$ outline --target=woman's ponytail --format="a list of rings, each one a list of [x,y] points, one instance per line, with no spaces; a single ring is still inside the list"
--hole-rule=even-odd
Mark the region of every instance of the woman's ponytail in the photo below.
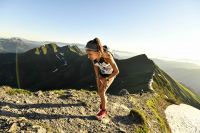
[[[94,40],[98,46],[100,52],[103,57],[104,57],[104,52],[103,47],[100,41],[100,39],[96,37]]]

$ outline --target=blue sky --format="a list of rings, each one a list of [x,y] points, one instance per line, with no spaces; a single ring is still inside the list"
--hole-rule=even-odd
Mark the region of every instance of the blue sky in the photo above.
[[[123,50],[139,53],[144,53],[151,57],[161,57],[179,59],[184,59],[197,60],[200,62],[199,48],[200,40],[200,0],[122,0],[103,0],[99,1],[95,0],[20,0],[0,0],[0,37],[19,37],[31,40],[43,41],[76,42],[84,44],[95,37],[99,37],[103,43],[114,49]]]

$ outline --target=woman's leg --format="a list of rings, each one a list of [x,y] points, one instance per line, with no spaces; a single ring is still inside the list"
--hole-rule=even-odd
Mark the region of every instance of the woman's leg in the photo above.
[[[107,99],[106,92],[107,90],[114,80],[114,78],[110,78],[112,79],[109,79],[109,81],[103,80],[105,82],[102,82],[101,86],[99,88],[99,95],[101,99],[102,110],[103,108],[105,111],[106,107]]]
[[[100,84],[98,90],[98,94],[100,98],[100,108],[102,108],[102,97],[101,99],[102,88],[103,88],[105,83],[103,82],[102,81],[103,77],[100,76],[100,81],[101,79]]]

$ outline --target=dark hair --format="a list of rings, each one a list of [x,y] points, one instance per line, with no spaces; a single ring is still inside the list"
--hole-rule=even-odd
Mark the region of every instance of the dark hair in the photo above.
[[[90,50],[98,52],[100,49],[100,42],[99,38],[94,38],[94,39],[87,42],[86,47],[85,45],[86,50]]]
[[[108,51],[108,47],[105,45],[104,44],[103,49],[104,51]]]

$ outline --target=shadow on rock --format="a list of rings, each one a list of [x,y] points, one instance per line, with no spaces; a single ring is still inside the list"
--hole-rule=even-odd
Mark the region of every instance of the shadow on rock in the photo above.
[[[112,120],[117,123],[121,123],[125,125],[138,124],[144,124],[144,119],[142,115],[137,111],[135,110],[131,110],[129,114],[126,116],[115,116]]]
[[[23,109],[36,108],[54,108],[65,107],[80,106],[85,106],[87,105],[83,102],[76,103],[72,104],[58,104],[46,103],[32,104],[27,104],[23,105],[17,104],[6,102],[4,102],[0,101],[0,106],[9,106],[11,108]]]
[[[94,120],[96,119],[95,116],[89,116],[73,115],[69,115],[53,114],[43,114],[34,112],[32,113],[25,113],[19,114],[8,111],[2,110],[0,110],[0,116],[15,117],[24,117],[28,119],[55,119],[66,118],[75,119],[77,118],[85,120]]]

